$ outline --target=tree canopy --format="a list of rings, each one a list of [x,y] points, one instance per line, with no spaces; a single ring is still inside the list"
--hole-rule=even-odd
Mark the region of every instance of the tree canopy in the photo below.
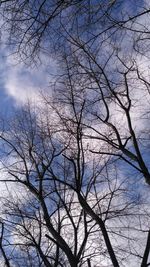
[[[40,94],[40,100],[37,104],[30,101],[20,109],[16,110],[6,122],[5,118],[1,120],[0,148],[1,158],[1,183],[6,183],[7,191],[1,198],[2,203],[0,223],[1,227],[0,248],[2,265],[8,267],[29,267],[34,266],[63,267],[138,266],[145,267],[150,265],[149,189],[150,181],[149,147],[150,133],[149,135],[150,96],[149,61],[150,7],[148,1],[130,1],[116,0],[112,1],[82,0],[54,0],[5,0],[1,2],[0,10],[2,17],[1,28],[2,38],[7,44],[7,49],[20,60],[29,66],[40,68],[40,64],[44,63],[46,57],[53,59],[57,62],[55,77],[50,77],[49,93],[44,91]]]

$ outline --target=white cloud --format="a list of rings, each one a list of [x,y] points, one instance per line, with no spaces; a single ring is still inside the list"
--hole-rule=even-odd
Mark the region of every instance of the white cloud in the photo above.
[[[17,105],[23,104],[28,100],[32,100],[36,101],[38,99],[39,91],[44,90],[49,90],[50,92],[50,84],[49,86],[51,79],[52,79],[50,75],[55,73],[57,68],[56,61],[50,58],[46,59],[43,55],[43,63],[33,67],[29,66],[26,66],[23,62],[19,63],[17,61],[13,56],[14,55],[8,56],[7,56],[9,51],[2,45],[1,53],[0,54],[2,63],[0,68],[1,72],[1,80],[3,83],[3,89],[1,85],[1,90],[4,90],[6,94],[14,99]]]

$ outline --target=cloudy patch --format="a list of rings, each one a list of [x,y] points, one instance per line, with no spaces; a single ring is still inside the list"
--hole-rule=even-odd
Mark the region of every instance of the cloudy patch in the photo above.
[[[45,66],[40,66],[37,68],[33,68],[35,69],[28,68],[22,64],[16,65],[15,67],[12,63],[11,65],[8,59],[7,64],[9,66],[7,69],[7,79],[5,79],[5,89],[8,95],[12,97],[16,102],[17,103],[24,103],[28,100],[35,100],[39,97],[38,96],[40,90],[47,89],[49,85],[49,79],[50,79]]]
[[[4,46],[4,43],[2,43],[1,47],[0,60],[1,58],[0,75],[1,80],[0,83],[0,94],[3,96],[13,104],[21,105],[26,103],[28,99],[29,100],[34,100],[35,102],[38,98],[39,92],[45,90],[51,92],[50,83],[52,80],[53,75],[55,75],[57,70],[57,65],[55,60],[49,57],[47,58],[43,56],[43,63],[37,65],[33,67],[25,65],[24,62],[18,63],[13,55],[7,55],[11,52]]]

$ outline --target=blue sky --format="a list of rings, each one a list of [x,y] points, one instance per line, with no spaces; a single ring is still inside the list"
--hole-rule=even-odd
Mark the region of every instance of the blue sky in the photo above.
[[[47,58],[43,56],[43,64],[39,64],[33,67],[27,66],[23,63],[17,63],[13,56],[6,57],[6,54],[9,54],[9,50],[3,47],[0,54],[1,65],[0,66],[0,116],[4,114],[8,116],[12,109],[20,107],[28,100],[38,101],[38,92],[41,90],[51,91],[50,84],[52,77],[50,74],[55,74],[57,71],[57,63],[51,58],[47,59]],[[129,197],[134,199],[138,198],[138,195],[142,194],[144,199],[149,189],[144,180],[141,174],[136,175],[136,172],[130,169],[127,164],[121,163],[119,161],[119,165],[118,169],[120,177],[122,176],[122,179],[128,177],[129,190]],[[118,109],[114,111],[116,107],[114,103],[109,106],[114,116],[114,123],[118,128],[122,135],[122,131],[125,132],[125,124],[123,118],[121,122],[121,115],[117,115],[119,114]],[[134,112],[133,116],[134,124],[137,134],[139,134],[141,130],[145,129],[145,122],[143,123],[142,119],[137,121],[135,116],[139,119],[140,115],[142,114],[135,102]],[[141,69],[145,69],[149,66],[142,57],[136,56],[136,59]],[[141,101],[142,106],[144,106],[145,102],[146,95],[142,98],[137,87],[132,93],[133,98],[136,91],[137,95],[137,99]],[[130,13],[134,13],[134,1],[126,1],[126,5]],[[130,42],[130,36],[124,44],[124,49],[123,51],[124,55],[129,52],[127,44]],[[98,143],[93,144],[97,149],[101,149],[99,140]],[[139,182],[135,184],[135,180],[139,179]],[[90,146],[93,146],[92,141]],[[129,147],[130,151],[133,149]],[[147,108],[146,104],[144,108]],[[120,122],[120,125],[116,124]],[[135,194],[131,193],[134,191]],[[122,129],[120,131],[119,127]],[[147,160],[147,154],[146,157]]]
[[[49,83],[50,77],[49,73],[55,73],[56,69],[56,62],[54,62],[54,59],[49,59],[45,57],[41,60],[44,64],[40,65],[40,64],[33,68],[31,68],[22,63],[17,65],[13,57],[6,57],[6,55],[10,54],[9,47],[5,48],[3,41],[5,42],[5,36],[2,36],[2,41],[1,45],[0,58],[1,65],[0,66],[0,99],[1,111],[5,111],[10,110],[11,106],[15,106],[15,104],[24,103],[26,96],[30,98],[32,96],[34,98],[39,90],[47,89],[50,90]],[[128,15],[132,15],[137,12],[138,9],[141,10],[141,8],[145,2],[144,0],[140,1],[130,0],[125,1],[119,1],[118,7],[114,13],[114,16],[122,16],[122,12]],[[128,49],[125,47],[125,53],[128,53]],[[48,67],[49,63],[51,65]]]
[[[25,103],[27,99],[35,101],[38,96],[40,90],[41,91],[46,90],[50,91],[50,84],[49,86],[50,78],[50,74],[54,74],[56,71],[56,62],[51,59],[47,60],[45,59],[43,63],[33,67],[27,66],[23,63],[19,63],[11,56],[6,55],[10,52],[7,50],[1,49],[0,59],[1,63],[0,68],[0,104],[1,108],[0,109],[2,113],[7,113],[14,108],[19,106]]]

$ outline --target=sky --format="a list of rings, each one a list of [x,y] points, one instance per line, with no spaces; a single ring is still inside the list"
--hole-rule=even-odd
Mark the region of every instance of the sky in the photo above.
[[[39,92],[44,90],[50,93],[51,91],[50,83],[52,79],[52,74],[57,74],[57,62],[52,58],[42,55],[42,60],[37,65],[31,66],[25,64],[25,62],[19,62],[11,53],[8,46],[5,46],[5,35],[2,35],[1,47],[0,54],[0,63],[1,61],[0,70],[0,115],[9,116],[14,108],[19,108],[27,102],[25,101],[31,100],[36,103],[39,98]],[[141,55],[137,55],[133,53],[133,59],[135,58],[141,71],[144,71],[145,75],[145,69],[147,70],[147,77],[149,74],[149,60]],[[123,4],[124,6],[124,10],[128,11],[127,13],[133,14],[147,1],[140,1],[140,6],[136,0],[136,6],[134,1],[127,1]],[[121,53],[128,57],[130,57],[132,43],[130,33],[122,43],[122,51]],[[141,116],[141,110],[137,107],[135,109],[133,117],[135,117],[135,125],[137,131],[145,128],[145,122],[141,120],[137,124],[136,117]],[[136,87],[136,94],[138,101],[141,101],[141,106],[145,105],[145,108],[147,108],[145,101],[146,95],[143,95]],[[146,25],[149,22],[144,18],[140,18],[139,22]],[[116,122],[118,118],[118,110],[114,114],[114,118]],[[124,124],[123,119],[120,123]],[[113,110],[114,106],[112,105],[111,109]],[[104,48],[104,53],[107,53]],[[112,66],[113,69],[113,63]]]
[[[53,56],[53,58],[42,55],[42,60],[37,65],[31,66],[25,64],[25,62],[19,62],[11,53],[8,46],[5,46],[6,38],[5,34],[3,34],[1,43],[0,58],[1,63],[0,68],[0,115],[9,117],[9,114],[12,113],[14,108],[17,109],[26,103],[26,101],[31,100],[36,103],[39,98],[39,92],[43,91],[43,90],[50,93],[51,91],[50,83],[52,79],[52,75],[57,74],[57,63]],[[123,3],[123,12],[128,11],[127,13],[134,14],[144,3],[144,1],[140,1],[140,6],[136,0],[136,6],[134,1],[127,1]],[[122,43],[122,51],[120,54],[130,57],[132,43],[130,33]],[[146,69],[149,70],[149,60],[144,58],[140,55],[133,54],[133,59],[135,58],[138,63],[138,65],[142,71]],[[145,128],[145,122],[141,120],[137,125],[136,117],[140,116],[141,112],[137,107],[135,109],[133,117],[135,117],[135,126],[137,131]],[[146,109],[145,101],[146,95],[143,96],[140,91],[136,90],[136,95],[139,102],[140,100],[142,105],[144,104]],[[119,116],[118,110],[114,111],[113,110],[115,122],[116,121],[121,118],[117,116]],[[145,19],[141,18],[138,21],[143,24],[149,23]],[[104,47],[104,54],[107,53],[107,47]],[[124,126],[124,121],[122,118],[120,122]],[[114,106],[112,105],[111,109],[115,110]],[[113,63],[111,69],[114,65]],[[117,16],[117,13],[114,15]],[[149,72],[146,73],[149,75]]]
[[[28,99],[34,101],[32,102],[37,102],[39,98],[39,92],[44,90],[50,92],[51,92],[50,82],[52,79],[52,74],[57,74],[57,62],[52,58],[47,59],[47,58],[43,56],[42,63],[35,66],[28,66],[22,62],[18,63],[13,56],[7,56],[10,54],[8,46],[7,48],[2,45],[0,52],[0,108],[0,115],[9,116],[13,109],[17,109],[21,107],[25,104]],[[137,123],[136,118],[137,117],[142,114],[137,105],[135,105],[135,111],[133,116],[134,118],[136,130],[140,132],[142,128],[145,129],[145,122]],[[139,65],[141,70],[149,69],[149,64],[148,60],[141,56],[135,55],[137,61]],[[129,48],[131,44],[130,41],[130,35],[123,44],[123,54],[127,53],[128,58],[130,50]],[[137,97],[141,102],[142,106],[146,107],[145,102],[146,94],[144,97],[141,93],[139,94],[138,88],[136,88]],[[148,192],[148,187],[144,184],[141,191],[141,179],[140,182],[136,184],[136,188],[137,192],[143,191],[142,192]],[[133,6],[134,0],[131,5],[128,0],[126,7],[129,11],[134,12]],[[124,177],[129,171],[123,167],[121,175]],[[116,115],[114,112],[115,121],[119,121],[117,116],[118,110]],[[135,190],[133,182],[130,187]],[[124,125],[124,121],[122,119],[122,126]],[[111,109],[113,110],[114,106],[112,105]],[[142,19],[139,23],[143,23]],[[136,196],[131,195],[131,198]],[[146,155],[146,161],[147,159],[148,157]],[[134,95],[135,90],[132,94]],[[143,200],[145,195],[144,195]]]
[[[0,53],[0,63],[1,61],[0,70],[0,112],[4,115],[9,114],[14,108],[18,108],[25,104],[28,100],[37,101],[39,96],[39,93],[43,91],[47,91],[50,93],[51,89],[50,87],[50,83],[52,80],[52,76],[56,74],[57,68],[57,64],[55,60],[49,57],[47,58],[43,56],[42,62],[36,65],[32,66],[27,65],[23,62],[19,62],[15,58],[10,52],[8,47],[6,48],[2,43]]]
[[[9,46],[5,47],[5,41],[6,35],[4,32],[2,35],[0,47],[0,63],[1,61],[0,70],[0,97],[1,111],[6,112],[11,109],[11,106],[15,106],[15,104],[19,104],[24,103],[26,98],[37,98],[37,92],[42,89],[47,89],[49,86],[49,81],[50,77],[49,73],[55,73],[56,69],[56,63],[53,59],[49,58],[42,58],[42,64],[38,64],[37,66],[31,67],[23,63],[19,63],[14,57],[10,55]],[[121,12],[116,9],[116,14],[113,15],[118,17],[118,15],[127,10],[127,13],[134,14],[135,11],[136,13],[139,7],[139,10],[145,1],[140,1],[140,5],[138,5],[138,1],[131,1],[125,1],[123,4],[123,8]],[[125,47],[126,53],[128,53],[127,45],[130,45],[130,40]],[[118,10],[120,7],[118,4]],[[122,4],[121,7],[122,9]]]
[[[32,67],[28,66],[22,62],[23,63],[18,63],[18,60],[15,60],[14,56],[11,56],[11,52],[9,50],[9,46],[5,47],[6,37],[6,33],[2,33],[0,48],[0,63],[1,61],[0,70],[0,95],[1,113],[2,111],[6,112],[16,105],[24,104],[26,98],[36,98],[39,90],[50,90],[49,82],[50,82],[50,74],[55,74],[56,70],[56,61],[50,57],[46,57],[42,58],[42,63],[36,66]],[[137,12],[137,10],[141,8],[146,1],[140,1],[140,6],[138,1],[124,1],[122,5],[118,5],[118,9],[116,9],[116,15],[114,12],[114,17],[117,16],[117,17],[126,12],[131,15]],[[126,40],[125,45],[125,53],[129,53],[127,48],[130,44],[130,40]]]

